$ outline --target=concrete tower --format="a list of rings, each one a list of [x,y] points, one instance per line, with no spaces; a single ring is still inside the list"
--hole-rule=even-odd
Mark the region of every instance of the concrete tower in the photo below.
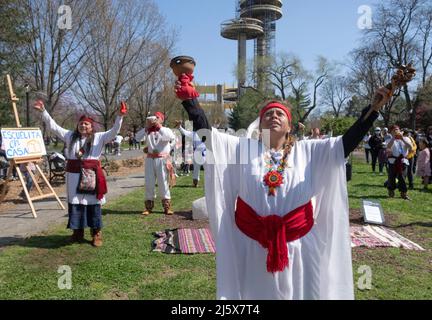
[[[243,91],[242,87],[246,81],[246,40],[255,39],[260,36],[262,37],[264,35],[263,24],[260,19],[248,18],[235,18],[237,19],[227,20],[221,24],[221,36],[225,38],[238,41],[238,60],[237,69],[238,91],[237,95],[240,97]]]
[[[282,16],[282,0],[239,0],[240,14],[240,18],[253,18],[262,21],[263,25],[263,34],[258,36],[255,41],[255,58],[256,80],[256,85],[258,89],[262,91],[267,90],[268,86],[265,79],[266,66],[274,55],[276,26],[275,21],[280,19]]]

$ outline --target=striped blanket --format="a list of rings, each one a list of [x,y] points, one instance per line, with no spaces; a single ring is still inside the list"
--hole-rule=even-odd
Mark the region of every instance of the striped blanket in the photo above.
[[[152,244],[153,251],[168,253],[182,253],[186,254],[203,253],[215,253],[215,244],[209,229],[203,228],[201,229],[169,229],[154,233],[155,239]],[[366,225],[364,226],[350,226],[351,240],[351,247],[366,247],[370,248],[377,247],[396,247],[411,250],[425,251],[421,246],[405,238],[396,232],[383,226],[378,226]]]
[[[200,229],[168,229],[162,232],[157,232],[153,234],[158,238],[153,241],[152,245],[153,251],[168,253],[182,253],[186,254],[203,253],[215,253],[215,245],[210,230],[206,228]]]
[[[423,251],[424,249],[417,244],[405,238],[396,232],[390,229],[386,228],[382,226],[376,226],[367,225],[363,226],[350,226],[351,238],[351,247],[357,247],[361,246],[370,248],[373,247],[397,247],[406,249],[411,250],[416,250]]]

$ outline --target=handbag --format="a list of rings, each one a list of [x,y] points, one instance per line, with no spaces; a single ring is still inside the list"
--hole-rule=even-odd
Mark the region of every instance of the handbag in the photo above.
[[[96,192],[96,183],[97,185],[96,173],[95,169],[91,168],[85,168],[81,167],[79,181],[77,189],[77,193],[86,194],[95,194]]]

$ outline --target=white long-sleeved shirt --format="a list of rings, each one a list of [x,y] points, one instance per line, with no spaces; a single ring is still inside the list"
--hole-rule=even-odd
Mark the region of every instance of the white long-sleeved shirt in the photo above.
[[[161,127],[159,131],[148,134],[146,128],[142,129],[136,133],[135,137],[137,141],[141,141],[145,140],[148,148],[148,153],[164,153],[169,154],[171,147],[170,142],[176,138],[172,130],[166,127]]]
[[[206,148],[205,144],[201,139],[197,133],[192,131],[189,131],[185,129],[180,126],[179,129],[182,135],[183,135],[191,139],[192,139],[193,146],[193,150],[196,151],[200,151],[204,154],[206,150]]]
[[[80,147],[84,145],[86,141],[86,138],[80,139],[71,146],[71,138],[74,130],[68,130],[61,127],[54,121],[46,110],[42,114],[42,119],[47,126],[47,129],[56,135],[60,139],[66,143],[66,147],[65,151],[67,159],[77,159],[76,154]],[[99,132],[95,133],[93,143],[90,149],[89,154],[85,155],[84,159],[89,160],[91,159],[96,160],[100,158],[103,149],[106,143],[107,143],[114,139],[121,127],[123,118],[122,116],[117,116],[114,126],[109,130],[105,132]],[[105,203],[105,198],[98,200],[95,195],[89,194],[78,194],[76,191],[78,185],[80,174],[78,173],[67,173],[66,177],[67,185],[68,202],[72,204],[92,205]]]

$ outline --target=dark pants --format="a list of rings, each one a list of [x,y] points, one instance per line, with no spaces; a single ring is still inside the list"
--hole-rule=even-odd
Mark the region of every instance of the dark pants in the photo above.
[[[413,172],[414,158],[410,158],[412,159],[408,159],[409,163],[409,166],[407,168],[407,175],[409,187],[412,188],[413,186]]]
[[[371,150],[372,166],[372,171],[375,172],[377,159],[378,159],[379,150]],[[383,171],[383,167],[380,165],[379,171],[381,172]]]
[[[407,186],[405,180],[405,178],[407,174],[407,170],[408,166],[404,164],[403,165],[403,169],[402,173],[397,174],[395,171],[395,164],[390,164],[389,162],[388,167],[389,165],[388,172],[388,182],[387,186],[388,190],[392,190],[392,191],[398,188],[400,192],[404,192],[405,194],[407,191]],[[398,180],[398,184],[396,186],[396,179]]]
[[[365,147],[365,152],[366,162],[369,163],[369,155],[371,152],[371,150],[366,148]]]

